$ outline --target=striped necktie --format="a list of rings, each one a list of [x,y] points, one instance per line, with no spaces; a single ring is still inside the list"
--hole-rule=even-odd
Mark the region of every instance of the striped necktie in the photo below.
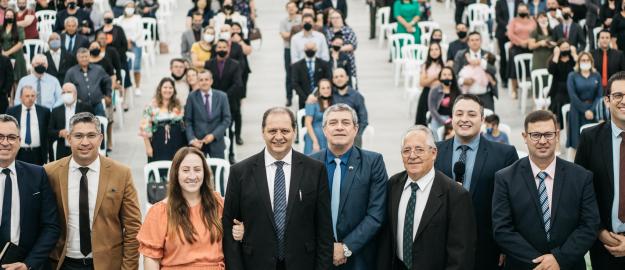
[[[539,197],[539,202],[541,207],[542,213],[542,218],[548,242],[550,240],[551,219],[550,221],[551,214],[548,197],[547,191],[545,183],[545,180],[548,176],[547,172],[541,171],[537,176],[539,180],[539,185],[538,189]]]
[[[277,161],[274,163],[276,166],[276,171],[274,185],[274,219],[276,226],[276,231],[278,242],[278,257],[281,261],[284,259],[285,245],[284,241],[285,231],[285,224],[287,204],[286,192],[285,175],[283,169],[284,161]]]

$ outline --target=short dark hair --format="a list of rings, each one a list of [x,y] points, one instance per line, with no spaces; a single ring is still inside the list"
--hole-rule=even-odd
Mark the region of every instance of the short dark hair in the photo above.
[[[499,125],[500,121],[500,120],[499,116],[495,114],[491,114],[491,115],[485,117],[485,122],[488,123],[496,125]]]
[[[467,36],[469,37],[473,35],[478,35],[481,39],[481,33],[477,31],[471,31]]]
[[[607,33],[611,38],[611,33],[610,31],[606,29],[602,29],[597,35],[597,38],[600,37],[601,34],[603,33]]]
[[[186,60],[185,60],[181,58],[174,58],[170,60],[170,67],[176,62],[182,63],[183,65],[186,64]]]
[[[484,105],[480,98],[477,96],[473,94],[462,94],[458,96],[457,96],[454,102],[452,107],[452,111],[453,111],[457,103],[462,100],[467,100],[472,101],[478,104],[480,109],[480,112],[481,116],[484,116]]]
[[[332,42],[337,39],[339,39],[343,41],[344,41],[344,38],[342,34],[336,34],[331,38],[330,42]]]
[[[0,114],[0,122],[4,123],[13,122],[19,131],[20,129],[19,123],[16,118],[10,115],[6,114]]]
[[[98,133],[102,133],[102,128],[101,123],[98,118],[94,114],[87,112],[80,112],[82,113],[77,113],[72,116],[69,121],[69,130],[70,134],[76,124],[81,123],[90,123],[94,124]]]
[[[291,121],[291,125],[294,131],[298,130],[296,129],[297,125],[294,113],[289,109],[285,107],[274,107],[265,111],[262,118],[262,122],[261,126],[264,131],[266,124],[266,120],[270,114],[278,114],[283,113],[288,115],[289,116]]]
[[[203,14],[198,11],[194,11],[192,14],[192,18],[194,16],[198,16],[203,17]]]
[[[309,18],[308,17],[312,19],[314,22],[314,18],[315,19],[313,15],[309,14],[303,14],[302,17],[302,22],[305,18]]]
[[[606,88],[604,88],[604,96],[606,96],[610,95],[612,88],[613,83],[616,81],[625,81],[625,71],[621,71],[614,74],[609,78],[608,83]]]
[[[556,116],[551,111],[545,110],[537,110],[528,114],[525,119],[524,124],[524,129],[527,133],[528,129],[528,125],[531,123],[541,122],[546,121],[551,121],[553,122],[555,127],[558,128],[559,126],[557,122]]]

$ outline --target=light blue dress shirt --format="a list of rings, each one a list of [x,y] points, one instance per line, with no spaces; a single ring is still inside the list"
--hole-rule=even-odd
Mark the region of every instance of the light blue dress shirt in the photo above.
[[[62,92],[62,89],[58,80],[53,76],[45,72],[41,78],[41,93],[36,94],[41,96],[41,104],[37,105],[43,106],[51,110],[55,107],[62,104],[62,100],[61,96]],[[15,105],[22,104],[20,99],[22,88],[27,85],[31,86],[33,90],[37,91],[37,82],[38,78],[34,75],[30,74],[30,75],[23,77],[19,82],[16,91]]]
[[[613,204],[611,213],[612,219],[612,227],[614,232],[618,233],[625,232],[625,223],[621,222],[618,217],[619,199],[619,168],[620,156],[620,146],[622,139],[620,135],[623,130],[619,129],[611,120],[612,136],[612,146],[613,168],[614,182],[613,180],[614,188]]]
[[[465,168],[465,176],[463,186],[465,189],[470,191],[473,170],[474,168],[474,163],[475,163],[480,140],[480,136],[479,134],[467,145],[471,148],[467,150],[467,154]],[[463,145],[457,137],[454,137],[453,145],[452,164],[452,168],[454,164],[458,161],[462,151],[459,146]],[[455,174],[452,169],[452,174],[455,180]]]

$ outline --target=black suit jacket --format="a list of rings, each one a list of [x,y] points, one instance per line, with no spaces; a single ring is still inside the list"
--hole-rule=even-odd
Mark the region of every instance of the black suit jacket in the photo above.
[[[48,161],[48,132],[47,132],[50,119],[50,111],[48,108],[35,104],[33,105],[36,106],[36,111],[39,129],[40,143],[42,159],[44,162]],[[7,114],[15,117],[20,125],[24,125],[21,122],[22,104],[12,107],[7,110]]]
[[[11,63],[10,58],[0,55],[0,95],[9,96],[7,95],[11,92],[11,88],[14,82],[13,67]],[[1,114],[5,112],[0,112]]]
[[[466,190],[439,171],[436,171],[429,195],[413,244],[413,266],[411,270],[472,270],[474,266],[476,242],[476,225],[470,195]],[[380,235],[378,265],[377,269],[385,269],[396,270],[405,269],[405,265],[397,258],[397,230],[398,216],[406,213],[398,213],[399,205],[404,186],[408,178],[407,172],[403,171],[391,177],[388,185],[387,216]]]
[[[622,52],[617,50],[611,49],[607,49],[607,57],[608,61],[607,66],[607,77],[608,79],[614,74],[620,71],[625,71],[625,58]],[[603,49],[598,49],[592,52],[595,65],[595,69],[602,75],[603,56]]]
[[[572,23],[569,29],[568,38],[570,44],[576,46],[577,51],[581,51],[585,49],[586,45],[586,37],[583,32],[583,30],[578,23]],[[564,39],[563,27],[563,23],[559,23],[553,30],[552,36],[554,40]]]
[[[259,153],[232,166],[229,176],[222,219],[224,231],[223,247],[227,270],[253,269],[276,269],[277,241],[274,219],[266,176],[264,151]],[[332,265],[333,238],[327,173],[324,164],[293,150],[289,192],[288,192],[285,235],[285,265],[287,270],[315,270],[330,269]],[[233,218],[245,223],[246,231],[242,242],[235,241],[232,237]]]
[[[79,48],[89,48],[89,39],[85,36],[81,34],[77,33],[75,34],[76,36],[72,50],[68,52],[67,51],[66,46],[65,48],[66,43],[65,43],[68,36],[65,32],[60,35],[61,37],[61,49],[66,52],[72,57],[75,58],[77,52]]]
[[[44,52],[47,59],[48,65],[46,72],[57,78],[61,84],[63,84],[67,70],[73,66],[77,64],[77,60],[75,56],[70,54],[65,50],[61,48],[61,53],[60,57],[59,66],[56,66],[51,54],[50,51]]]
[[[599,215],[592,183],[592,173],[579,166],[557,157],[552,197],[550,241],[547,240],[542,217],[542,211],[539,201],[537,184],[531,168],[529,158],[525,157],[495,174],[495,191],[493,197],[493,226],[494,236],[498,244],[507,255],[505,269],[533,269],[536,265],[531,260],[546,254],[552,254],[556,259],[561,269],[574,270],[586,270],[584,256],[596,239],[599,226]]]
[[[323,10],[327,9],[332,8],[339,10],[342,14],[344,19],[347,18],[348,13],[347,2],[346,0],[339,0],[337,1],[337,5],[335,8],[332,4],[332,0],[323,0],[320,5],[319,4],[317,10]]]
[[[226,93],[230,102],[230,106],[234,105],[238,106],[238,102],[233,102],[240,99],[241,99],[243,92],[242,69],[240,63],[230,57],[227,57],[223,69],[222,75],[220,76],[218,65],[218,60],[215,58],[210,60],[205,63],[205,68],[211,71],[213,78],[212,88],[215,89],[220,90]]]
[[[47,175],[41,166],[34,165],[16,160],[15,167],[20,198],[20,235],[19,246],[28,252],[24,263],[33,269],[51,269],[50,263],[48,257],[55,246],[60,234],[60,227],[58,223],[58,213],[55,196],[51,188]]]
[[[512,164],[519,159],[515,148],[511,146],[489,141],[481,136],[471,179],[470,193],[475,210],[475,216],[477,224],[478,241],[476,257],[475,269],[479,270],[498,269],[498,258],[500,254],[500,250],[493,239],[491,210],[494,185],[494,176],[496,172]],[[450,178],[453,178],[453,166],[452,162],[453,150],[453,138],[445,141],[437,143],[438,151],[435,167]]]
[[[296,92],[301,98],[305,99],[314,89],[310,89],[310,81],[308,75],[308,69],[306,61],[306,58],[305,58],[292,64],[291,68],[292,72],[292,85]],[[315,58],[314,74],[315,82],[315,87],[319,81],[324,78],[330,80],[332,77],[332,70],[329,63],[319,58]]]
[[[70,155],[71,151],[69,147],[65,146],[65,141],[63,137],[59,137],[59,132],[64,129],[66,125],[65,118],[65,105],[61,105],[56,107],[52,110],[50,119],[47,130],[48,134],[48,138],[50,138],[50,142],[57,141],[56,153],[57,157],[50,157],[51,160],[55,160]],[[75,107],[75,113],[87,112],[94,113],[91,106],[85,104],[81,102],[76,102]]]
[[[507,35],[506,37],[507,27],[510,19],[509,12],[509,8],[513,8],[515,17],[517,14],[517,7],[521,0],[515,0],[515,7],[509,7],[507,1],[503,0],[498,0],[495,4],[496,24],[497,26],[495,35],[497,39],[503,39],[508,40]]]

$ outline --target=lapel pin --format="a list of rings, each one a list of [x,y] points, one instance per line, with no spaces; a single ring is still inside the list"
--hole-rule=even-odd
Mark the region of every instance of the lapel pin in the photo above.
[[[348,169],[349,171],[350,169],[350,171],[354,169],[354,167],[353,166],[349,166]]]

